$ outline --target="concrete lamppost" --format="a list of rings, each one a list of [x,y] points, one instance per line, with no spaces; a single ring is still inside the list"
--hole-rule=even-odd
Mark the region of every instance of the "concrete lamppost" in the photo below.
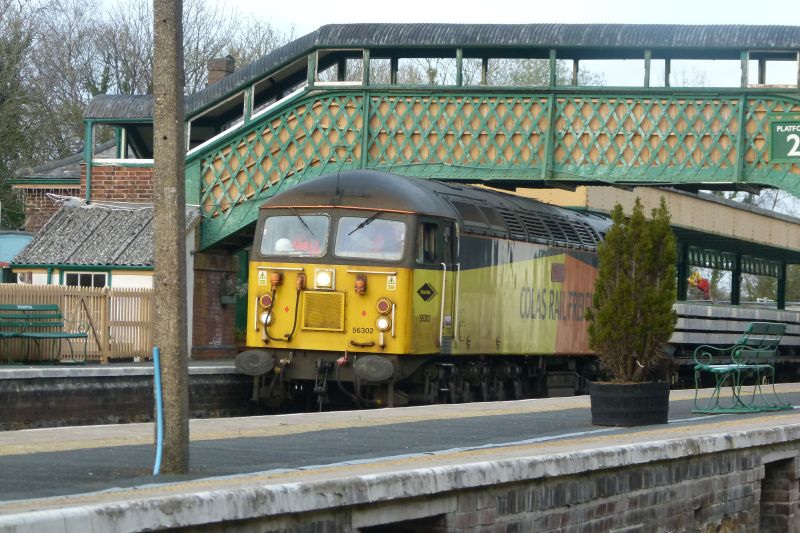
[[[185,187],[184,91],[182,9],[182,0],[154,0],[154,111],[154,249],[155,253],[154,288],[157,297],[155,307],[155,344],[160,348],[164,407],[164,449],[162,471],[168,474],[187,473],[189,468],[188,377],[185,236]]]

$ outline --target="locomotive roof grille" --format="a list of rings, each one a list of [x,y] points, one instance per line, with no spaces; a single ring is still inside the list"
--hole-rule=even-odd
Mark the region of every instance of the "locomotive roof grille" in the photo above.
[[[497,211],[502,217],[506,224],[512,237],[516,239],[527,240],[528,236],[523,223],[518,218],[513,211],[502,208],[497,208]]]
[[[586,213],[574,212],[534,200],[490,189],[408,177],[371,170],[343,172],[314,178],[280,193],[262,205],[262,209],[296,206],[328,208],[335,207],[371,210],[379,209],[401,213],[413,213],[462,221],[464,233],[499,237],[584,250],[596,250],[602,232],[609,223],[607,219]]]
[[[598,245],[599,239],[597,235],[591,227],[587,224],[581,221],[582,222],[574,221],[574,228],[579,235],[579,237],[586,247],[594,249]]]
[[[551,244],[554,240],[550,232],[544,223],[536,214],[527,212],[519,212],[518,214],[520,219],[523,223],[527,232],[529,240],[545,244]]]

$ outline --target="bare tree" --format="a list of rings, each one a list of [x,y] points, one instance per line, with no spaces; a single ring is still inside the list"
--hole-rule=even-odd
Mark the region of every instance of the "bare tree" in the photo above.
[[[293,35],[280,32],[267,23],[255,19],[243,20],[235,9],[228,9],[225,4],[208,3],[201,0],[185,0],[183,15],[184,39],[184,71],[186,82],[186,93],[191,94],[205,88],[207,80],[207,61],[212,58],[232,55],[240,67],[264,55],[273,49],[287,42]],[[120,94],[150,94],[152,90],[153,43],[152,24],[152,7],[150,3],[140,0],[118,0],[110,12],[99,40],[99,54],[109,71],[112,79],[111,91]]]
[[[255,19],[243,20],[237,27],[237,31],[227,47],[227,53],[235,59],[237,67],[241,68],[255,60],[264,56],[273,50],[287,43],[295,38],[295,30],[293,26],[288,32],[283,32],[263,21]]]
[[[34,30],[43,5],[39,2],[26,3],[20,0],[0,0],[0,207],[0,228],[19,228],[24,222],[23,208],[9,185],[9,178],[13,177],[18,168],[29,165],[36,160],[36,147],[28,137],[31,132],[36,130],[37,115],[32,108],[32,101],[28,88],[28,81],[33,74],[29,66],[33,53]]]
[[[153,42],[152,5],[148,2],[133,0],[119,0],[112,7],[99,35],[97,44],[98,58],[109,72],[111,83],[109,92],[119,94],[148,94],[152,93]]]
[[[98,5],[96,0],[63,0],[47,6],[47,16],[41,16],[35,27],[33,48],[35,52],[29,65],[30,76],[26,83],[31,99],[31,105],[37,116],[35,129],[39,130],[37,143],[43,156],[62,157],[81,150],[83,134],[82,121],[84,107],[92,97],[107,90],[109,85],[104,78],[102,65],[96,60],[95,38],[99,21],[96,17]]]

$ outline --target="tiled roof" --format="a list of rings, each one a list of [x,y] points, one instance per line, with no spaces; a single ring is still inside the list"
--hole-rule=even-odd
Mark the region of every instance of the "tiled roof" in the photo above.
[[[187,97],[185,101],[186,113],[190,115],[245,87],[319,48],[370,48],[374,50],[404,48],[450,48],[457,47],[477,49],[507,48],[616,49],[703,50],[711,55],[723,51],[752,50],[795,50],[800,48],[800,26],[628,24],[401,24],[336,24],[326,25],[275,50],[202,90]],[[151,119],[153,108],[152,95],[99,95],[90,102],[85,113],[86,119]]]
[[[28,245],[13,259],[12,264],[43,265],[148,266],[153,266],[154,259],[153,244],[153,209],[151,205],[131,206],[104,204],[84,204],[77,200],[70,200],[51,218]],[[199,221],[199,210],[187,207],[187,231]]]
[[[79,180],[81,175],[81,164],[85,161],[83,152],[32,168],[24,168],[19,170],[16,174],[17,180],[22,181],[29,179],[48,179],[59,180],[70,179]],[[96,146],[94,158],[106,159],[114,157],[116,142],[113,140]]]

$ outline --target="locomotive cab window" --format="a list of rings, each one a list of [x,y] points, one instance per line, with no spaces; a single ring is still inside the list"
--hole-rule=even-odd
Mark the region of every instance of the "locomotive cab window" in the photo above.
[[[420,223],[418,230],[416,248],[416,261],[419,263],[435,263],[440,257],[437,234],[439,227],[434,223]]]
[[[341,217],[338,223],[334,248],[334,253],[337,257],[367,259],[385,261],[398,261],[402,258],[406,235],[406,224],[401,221],[378,218],[378,212],[368,217]]]
[[[265,219],[259,249],[262,256],[314,257],[321,257],[326,251],[330,222],[328,216],[316,214],[309,215],[298,213],[292,215],[270,216]]]

